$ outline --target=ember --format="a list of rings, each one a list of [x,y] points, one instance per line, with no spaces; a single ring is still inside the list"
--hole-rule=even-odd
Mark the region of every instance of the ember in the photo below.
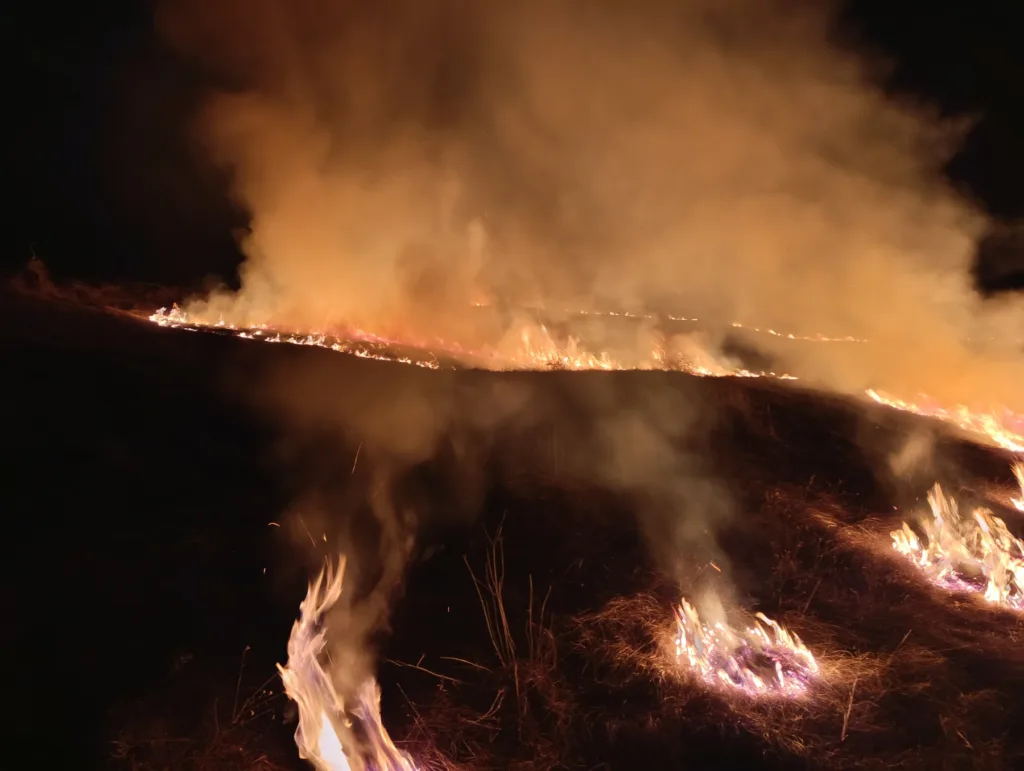
[[[985,508],[975,508],[970,518],[961,516],[957,501],[944,493],[937,483],[927,495],[931,516],[923,519],[918,525],[919,533],[904,521],[900,529],[891,533],[894,549],[908,558],[924,572],[934,584],[949,590],[981,594],[987,602],[1016,610],[1024,610],[1024,543],[1009,531],[1004,521]]]
[[[689,665],[707,684],[738,689],[752,696],[799,696],[807,690],[810,680],[818,674],[819,668],[813,655],[796,635],[761,613],[757,613],[754,625],[745,630],[736,631],[721,623],[708,624],[701,620],[695,608],[683,598],[677,611],[676,656],[686,659]]]
[[[415,771],[415,766],[409,756],[395,747],[381,723],[378,686],[372,678],[365,681],[348,704],[336,688],[330,672],[325,669],[323,659],[327,633],[323,627],[324,617],[341,596],[345,563],[343,559],[335,570],[329,564],[310,585],[307,595],[300,607],[300,618],[295,622],[289,639],[287,665],[279,668],[287,695],[299,706],[299,725],[295,737],[300,757],[310,761],[318,771]]]

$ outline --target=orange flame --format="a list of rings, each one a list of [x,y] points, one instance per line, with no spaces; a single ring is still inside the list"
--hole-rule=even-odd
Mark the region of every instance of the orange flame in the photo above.
[[[360,686],[348,705],[336,688],[323,660],[326,644],[325,615],[341,597],[345,562],[343,557],[335,570],[328,564],[310,584],[307,594],[300,606],[300,618],[295,622],[289,639],[287,665],[279,668],[286,693],[299,707],[299,725],[295,737],[300,757],[311,762],[318,771],[417,771],[409,756],[395,747],[382,724],[379,709],[380,691],[375,681],[370,677]]]
[[[676,612],[677,620],[676,653],[678,658],[685,658],[692,670],[709,685],[738,689],[752,696],[780,695],[785,696],[799,696],[807,690],[810,680],[820,672],[816,659],[797,635],[761,613],[757,613],[754,624],[745,630],[734,630],[722,622],[708,624],[701,620],[695,608],[683,598]]]
[[[1012,470],[1018,485],[1019,490],[1018,495],[1014,496],[1011,500],[1012,505],[1019,511],[1024,512],[1024,463],[1018,461],[1013,463]]]
[[[956,500],[945,494],[937,483],[927,495],[931,516],[918,523],[919,534],[905,522],[891,534],[894,549],[909,559],[927,575],[932,582],[947,589],[981,594],[987,602],[1017,610],[1024,610],[1024,542],[1011,533],[1003,520],[984,508],[975,508],[970,518],[962,517]]]
[[[146,318],[161,326],[192,330],[224,330],[246,339],[319,347],[364,358],[404,363],[437,370],[443,366],[433,351],[465,365],[494,370],[564,369],[569,370],[670,370],[705,377],[766,378],[791,381],[799,379],[791,374],[768,371],[751,371],[714,356],[694,339],[683,338],[685,349],[671,354],[656,342],[630,362],[617,359],[605,352],[594,352],[583,349],[578,338],[571,337],[560,343],[543,324],[523,325],[498,346],[472,350],[444,340],[389,340],[362,330],[348,330],[344,339],[322,332],[285,332],[263,324],[240,328],[220,318],[214,320],[194,317],[175,305],[169,309],[161,308]],[[915,403],[869,388],[864,394],[872,401],[894,409],[942,421],[998,447],[1017,453],[1024,453],[1024,419],[1005,409],[975,410],[964,405],[942,406],[922,397]],[[858,338],[799,335],[735,323],[734,327],[795,340],[837,343],[862,343]],[[654,318],[628,313],[578,311],[577,315],[595,315],[634,318]],[[418,355],[396,355],[393,350],[396,346],[418,350]],[[668,316],[670,320],[693,321],[697,320]]]
[[[957,427],[966,432],[987,437],[1000,448],[1016,453],[1024,452],[1024,434],[1010,428],[1007,423],[1017,424],[1021,419],[1006,410],[973,411],[962,404],[949,408],[933,403],[924,396],[918,403],[905,401],[870,389],[865,393],[873,400],[888,407],[916,414],[925,417],[935,418]]]

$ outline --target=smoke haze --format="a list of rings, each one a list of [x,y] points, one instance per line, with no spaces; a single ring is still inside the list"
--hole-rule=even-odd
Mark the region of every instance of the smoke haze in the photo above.
[[[961,129],[884,98],[861,59],[831,42],[831,16],[814,3],[751,0],[629,3],[526,0],[495,5],[452,0],[388,0],[370,3],[311,0],[208,3],[171,0],[160,23],[178,49],[202,62],[225,86],[209,101],[198,128],[212,159],[232,171],[237,198],[251,211],[241,294],[217,293],[192,311],[301,329],[355,326],[419,339],[435,335],[473,345],[499,342],[509,320],[470,305],[485,299],[547,308],[618,306],[636,310],[663,309],[724,322],[736,320],[797,332],[868,337],[871,345],[779,352],[816,384],[851,391],[870,386],[951,398],[1014,401],[1018,356],[1002,340],[978,342],[1018,321],[1019,309],[984,305],[971,286],[970,261],[985,219],[942,180],[940,167],[955,149]]]
[[[835,46],[823,4],[762,0],[521,0],[492,4],[463,0],[224,0],[167,0],[159,21],[169,40],[208,70],[222,87],[211,96],[196,126],[210,159],[231,171],[235,195],[251,214],[240,293],[220,292],[192,303],[189,312],[242,324],[325,331],[355,327],[406,340],[442,338],[465,346],[500,345],[515,328],[505,308],[613,308],[681,314],[720,324],[736,321],[798,333],[867,338],[869,343],[793,347],[772,339],[758,343],[812,384],[852,393],[873,386],[911,399],[922,390],[941,400],[1000,402],[1024,411],[1016,386],[1024,369],[1006,334],[1021,314],[1014,304],[985,304],[972,289],[970,260],[986,219],[946,184],[940,172],[964,129],[884,98],[862,59]],[[668,560],[686,543],[708,542],[707,525],[730,516],[729,498],[679,442],[697,423],[695,404],[660,386],[642,395],[577,380],[572,401],[545,402],[539,389],[510,383],[468,393],[453,374],[410,372],[385,385],[368,376],[344,381],[289,366],[261,386],[295,426],[334,428],[360,443],[365,463],[378,462],[396,476],[435,454],[444,436],[462,437],[478,451],[487,433],[514,427],[524,436],[543,419],[562,419],[573,401],[587,426],[568,453],[580,474],[643,499],[642,523]],[[369,668],[364,637],[378,627],[407,556],[408,519],[391,496],[374,512],[383,526],[381,593],[361,611],[348,609],[341,644],[353,657],[347,677]],[[472,480],[480,460],[459,465]],[[621,346],[643,346],[643,333]]]

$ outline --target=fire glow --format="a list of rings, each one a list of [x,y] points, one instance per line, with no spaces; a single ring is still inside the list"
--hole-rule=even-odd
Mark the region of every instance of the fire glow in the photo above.
[[[901,528],[891,533],[894,549],[909,559],[936,585],[948,590],[981,595],[989,603],[1015,610],[1024,610],[1024,543],[1010,532],[1004,521],[985,508],[975,508],[970,517],[961,516],[957,501],[945,493],[937,483],[928,494],[930,514],[919,522],[916,530],[904,521]]]
[[[703,377],[766,377],[783,380],[796,380],[794,376],[783,373],[753,371],[723,363],[701,348],[692,345],[686,356],[669,356],[661,346],[654,345],[635,362],[619,361],[605,352],[588,351],[572,335],[561,344],[543,324],[524,325],[501,347],[470,350],[448,341],[438,340],[420,341],[392,340],[360,330],[347,329],[344,338],[320,332],[302,333],[281,331],[266,325],[240,327],[219,319],[215,322],[195,318],[177,306],[161,308],[146,318],[162,327],[193,330],[225,331],[245,339],[318,347],[366,358],[410,364],[435,370],[442,367],[434,352],[462,365],[498,371],[556,369],[577,371],[592,370],[616,371],[629,370],[657,370],[680,371]],[[390,348],[416,349],[425,355],[422,359],[409,356],[396,356]],[[631,318],[628,314],[608,314]]]
[[[299,707],[299,725],[295,737],[300,757],[309,761],[319,771],[416,771],[416,766],[408,755],[395,747],[382,724],[379,707],[380,691],[373,678],[366,679],[348,704],[336,688],[331,673],[324,667],[326,642],[324,617],[341,596],[345,563],[343,558],[335,570],[328,564],[310,585],[308,592],[300,607],[300,618],[295,622],[289,639],[287,664],[279,668],[286,693]]]
[[[196,318],[176,306],[160,309],[145,318],[163,327],[191,330],[225,331],[245,339],[323,348],[368,359],[408,364],[429,369],[439,369],[443,366],[434,352],[450,358],[453,369],[456,363],[498,371],[556,369],[576,371],[591,370],[619,371],[632,369],[678,371],[701,377],[763,378],[792,381],[799,379],[792,374],[749,370],[720,360],[694,344],[684,356],[671,356],[655,344],[634,363],[620,362],[605,352],[592,352],[583,350],[578,339],[571,337],[561,345],[543,324],[522,327],[513,344],[502,348],[472,351],[445,341],[394,341],[362,330],[347,329],[344,337],[318,332],[304,333],[283,331],[264,324],[241,328],[219,318],[216,322]],[[874,402],[890,408],[941,421],[1014,453],[1024,453],[1024,419],[1005,409],[974,410],[964,405],[944,407],[923,396],[917,401],[907,401],[869,388],[864,394]],[[797,335],[735,323],[733,327],[789,339],[827,343],[862,343],[867,341],[851,337],[828,337],[821,335]],[[581,311],[577,315],[604,315],[631,318],[654,318],[626,313],[598,313]],[[417,354],[397,355],[394,348],[415,350]],[[697,319],[668,316],[668,320],[693,322]]]
[[[1011,499],[1012,506],[1019,511],[1024,512],[1024,463],[1017,461],[1011,467],[1018,485],[1018,494]]]
[[[867,390],[866,395],[876,402],[891,408],[943,421],[969,433],[986,436],[1000,448],[1016,453],[1024,452],[1024,434],[1018,426],[1022,426],[1022,418],[1005,409],[976,412],[962,405],[947,408],[933,402],[926,397],[922,397],[919,402],[909,402],[872,390]]]
[[[811,680],[818,675],[819,668],[814,656],[797,635],[761,613],[756,614],[754,624],[747,629],[737,631],[720,622],[709,624],[701,620],[695,608],[683,598],[676,612],[677,623],[676,652],[678,658],[687,662],[691,670],[708,685],[738,690],[750,696],[772,696],[795,697],[805,694]]]

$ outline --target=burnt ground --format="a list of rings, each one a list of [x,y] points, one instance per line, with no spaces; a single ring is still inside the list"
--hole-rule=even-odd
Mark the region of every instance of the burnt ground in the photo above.
[[[163,329],[105,314],[11,296],[2,303],[7,455],[3,505],[7,518],[3,585],[9,747],[31,747],[41,767],[160,769],[300,769],[274,675],[311,569],[339,549],[340,535],[326,526],[306,537],[297,524],[313,493],[320,510],[373,520],[353,504],[376,478],[372,452],[352,466],[363,438],[316,411],[373,397],[405,405],[424,394],[457,393],[435,451],[393,478],[397,498],[417,514],[420,537],[393,608],[391,630],[379,638],[384,721],[394,738],[425,765],[471,768],[1009,768],[1024,763],[1024,739],[1014,734],[1024,715],[1024,665],[1018,617],[931,589],[889,553],[886,533],[937,478],[969,497],[1011,482],[1007,456],[949,437],[927,421],[769,383],[700,379],[665,373],[439,373],[308,350]],[[725,566],[735,603],[785,621],[816,651],[828,675],[802,704],[760,704],[709,692],[677,673],[657,648],[679,593],[707,581],[712,558]],[[686,491],[715,480],[706,512],[690,498],[678,513],[664,513],[674,502],[579,463],[611,413],[657,417],[666,404],[688,413],[684,430],[666,430],[661,440],[684,460],[668,467]],[[480,576],[488,556],[501,552],[507,568],[503,596],[511,638],[492,645],[467,564]],[[884,473],[887,458],[915,433],[934,436],[935,464],[897,485]],[[537,420],[483,424],[478,415],[492,393],[508,387],[526,390]],[[250,393],[272,379],[293,379],[310,393],[291,422]]]

